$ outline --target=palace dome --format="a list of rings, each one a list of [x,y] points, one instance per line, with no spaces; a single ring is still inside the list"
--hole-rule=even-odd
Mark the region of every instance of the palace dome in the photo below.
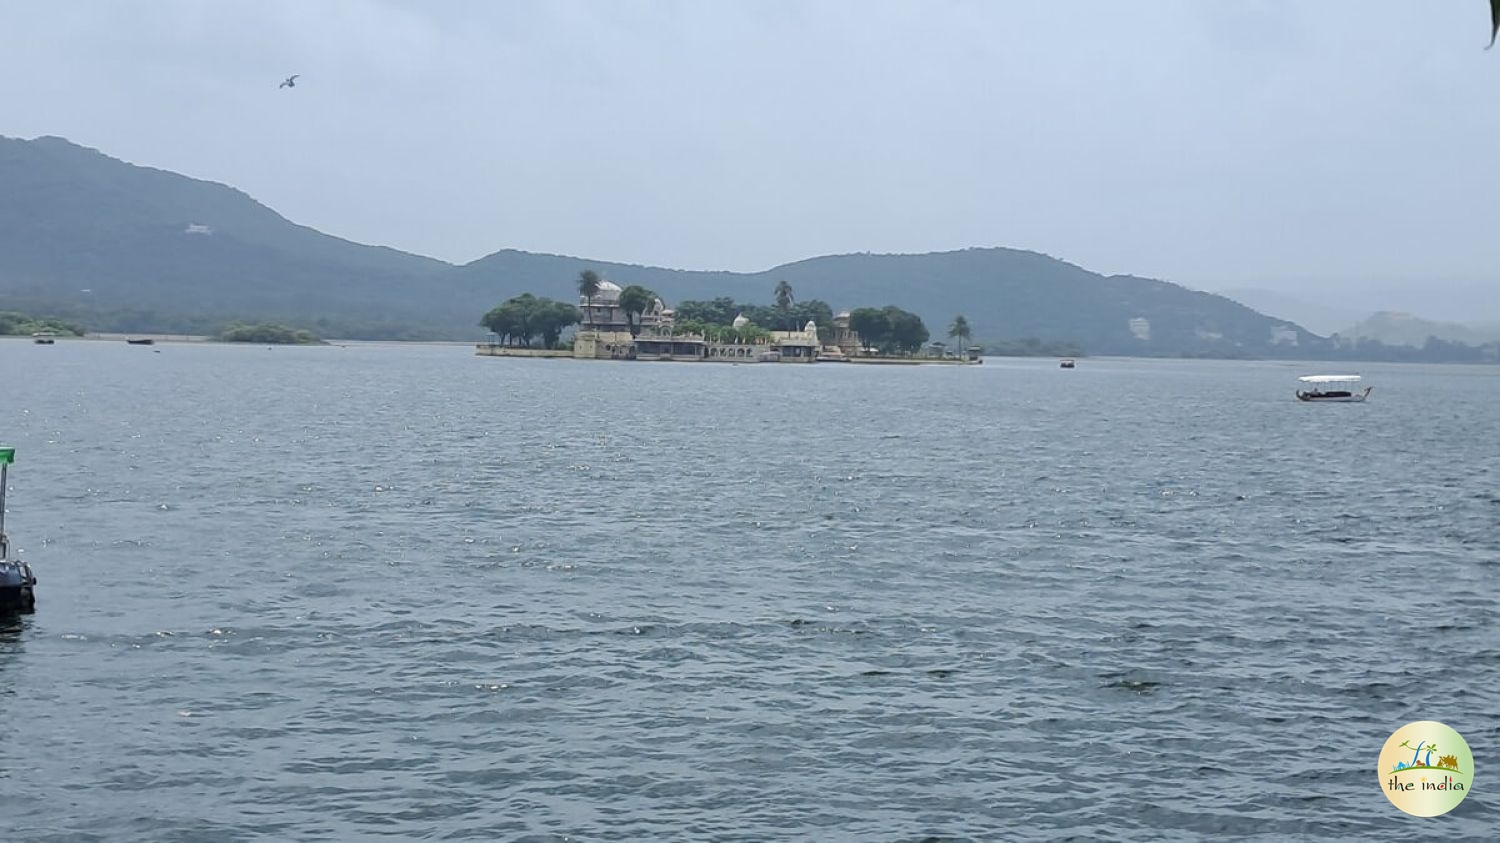
[[[598,291],[593,298],[597,301],[612,302],[618,301],[622,288],[615,283],[605,280],[600,280],[598,287]]]

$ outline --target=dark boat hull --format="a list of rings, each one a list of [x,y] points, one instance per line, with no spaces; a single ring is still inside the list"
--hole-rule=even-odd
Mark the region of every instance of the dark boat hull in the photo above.
[[[32,614],[35,610],[35,598],[34,591],[30,586],[20,588],[0,588],[0,614]]]
[[[28,564],[18,561],[0,561],[0,613],[30,613],[34,611],[36,601],[34,589],[37,581]]]
[[[1364,402],[1373,388],[1368,387],[1361,392],[1341,391],[1297,391],[1296,396],[1300,401],[1309,402],[1354,403]]]

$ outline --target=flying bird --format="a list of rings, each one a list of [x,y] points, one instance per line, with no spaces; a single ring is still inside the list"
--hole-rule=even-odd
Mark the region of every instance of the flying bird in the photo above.
[[[1492,13],[1492,38],[1489,47],[1493,47],[1496,41],[1497,34],[1500,34],[1500,0],[1491,0],[1490,4]]]
[[[294,74],[283,81],[278,87],[283,88],[295,87],[295,81],[301,74]],[[1495,3],[1500,4],[1500,0],[1494,0]],[[1497,9],[1500,9],[1500,5],[1497,5]]]

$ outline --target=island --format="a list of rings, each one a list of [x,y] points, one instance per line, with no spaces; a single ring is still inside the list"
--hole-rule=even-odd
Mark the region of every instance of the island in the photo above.
[[[327,344],[309,330],[297,329],[277,324],[264,323],[251,325],[239,324],[230,325],[217,338],[223,342],[274,345],[322,345]]]
[[[973,332],[964,316],[955,317],[948,334],[956,343],[952,351],[944,342],[930,342],[930,333],[920,317],[894,306],[860,308],[835,314],[827,303],[817,300],[797,302],[792,287],[784,280],[775,285],[773,306],[741,305],[728,298],[683,302],[674,310],[657,293],[636,284],[622,287],[587,269],[579,275],[577,306],[527,293],[512,298],[486,313],[479,323],[491,331],[491,341],[475,346],[480,356],[652,361],[752,363],[975,364],[982,362],[980,347],[968,344]],[[576,326],[568,342],[561,341],[565,329]]]

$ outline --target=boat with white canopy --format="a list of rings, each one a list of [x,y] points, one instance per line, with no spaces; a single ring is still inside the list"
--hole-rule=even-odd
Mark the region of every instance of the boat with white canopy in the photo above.
[[[1364,402],[1374,387],[1366,387],[1360,391],[1361,375],[1311,375],[1298,378],[1305,386],[1297,390],[1296,397],[1302,401],[1347,402]]]

